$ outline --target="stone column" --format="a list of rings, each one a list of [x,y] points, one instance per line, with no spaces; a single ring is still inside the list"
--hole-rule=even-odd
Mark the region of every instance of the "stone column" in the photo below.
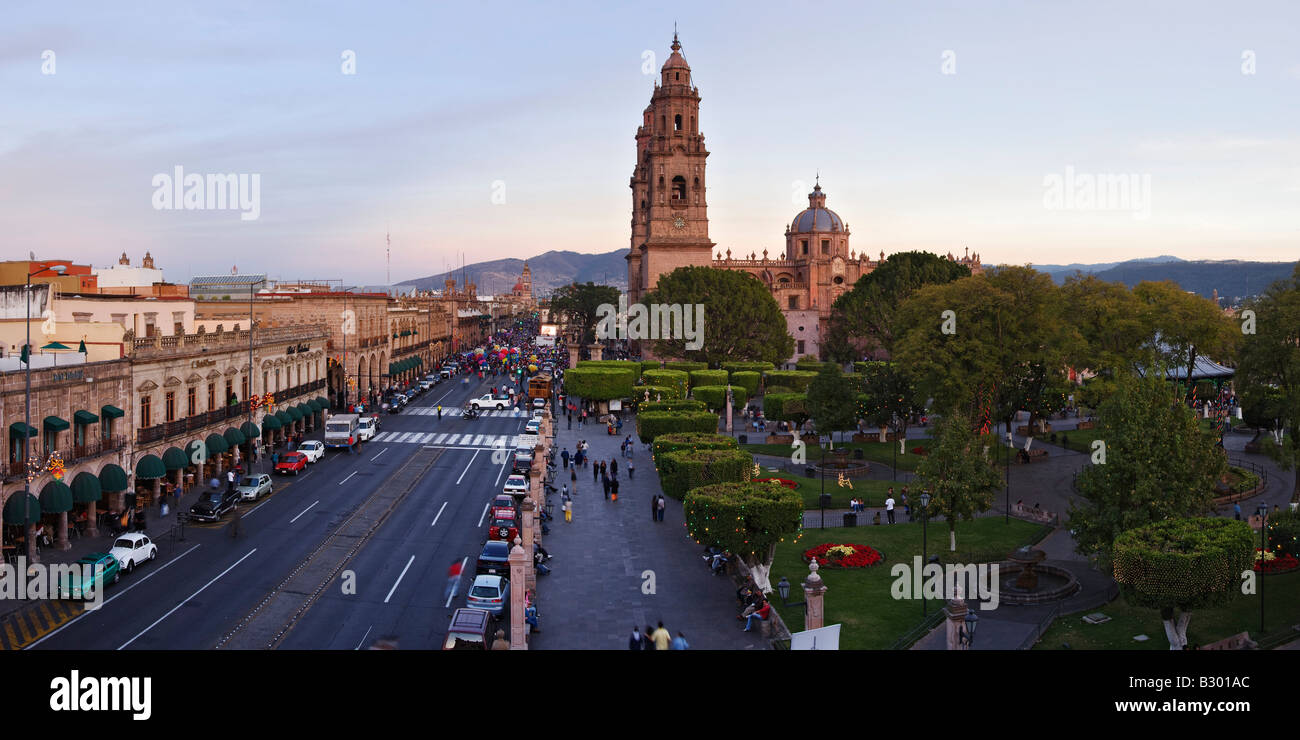
[[[603,346],[597,343],[588,346],[591,360],[597,361],[602,360]]]
[[[97,527],[97,502],[92,501],[88,503],[87,510],[87,522],[86,533],[88,536],[95,537],[99,536],[99,531]]]
[[[733,419],[732,396],[731,387],[728,383],[727,392],[724,401],[726,407],[725,411],[726,431],[729,434],[733,432]]]
[[[526,497],[521,505],[522,522],[519,530],[522,537],[522,546],[528,558],[525,568],[525,578],[523,582],[527,590],[531,591],[536,588],[536,570],[533,557],[536,534],[534,530],[536,517],[534,513],[536,509],[534,501],[531,497]]]
[[[579,346],[576,344],[570,344],[567,348],[569,355],[569,360],[568,367],[571,368],[576,367],[579,360]]]
[[[527,650],[527,644],[528,624],[524,621],[525,599],[525,588],[512,587],[510,593],[510,644],[512,650]],[[516,538],[515,545],[512,549],[509,558],[511,576],[510,580],[511,584],[523,584],[526,580],[525,569],[532,560],[525,553],[520,539]]]
[[[824,626],[824,595],[827,588],[818,573],[819,567],[815,557],[809,564],[810,573],[805,579],[803,583],[806,605],[805,630],[817,629]]]
[[[59,550],[67,550],[72,547],[68,539],[68,512],[62,512],[59,515],[55,545]]]
[[[969,607],[964,600],[959,588],[954,598],[949,600],[943,610],[946,617],[946,650],[963,650],[967,649],[966,645],[962,644],[959,638],[964,626],[964,619]]]

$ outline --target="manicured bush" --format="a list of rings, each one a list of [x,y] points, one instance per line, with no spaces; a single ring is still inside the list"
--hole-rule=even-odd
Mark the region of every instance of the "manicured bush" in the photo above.
[[[665,494],[679,501],[692,489],[707,485],[732,482],[739,483],[749,481],[752,475],[753,458],[750,453],[737,449],[707,449],[703,450],[678,450],[663,453],[655,458],[662,488]]]
[[[727,387],[720,385],[713,386],[697,386],[692,391],[693,398],[704,402],[708,408],[725,411],[725,403]],[[743,408],[748,397],[745,389],[737,386],[732,386],[732,402],[734,408]]]
[[[1267,520],[1269,545],[1271,551],[1277,555],[1285,554],[1300,558],[1300,512],[1296,512],[1280,510],[1269,515]]]
[[[690,490],[683,499],[688,533],[698,544],[715,546],[742,556],[750,566],[770,564],[772,547],[790,537],[796,542],[802,534],[803,502],[799,493],[783,486],[751,482],[714,484]]]
[[[775,364],[768,362],[725,362],[721,364],[721,368],[733,374],[737,372],[748,371],[763,373],[763,372],[775,370]]]
[[[765,389],[765,398],[767,395],[780,394],[791,394],[796,392],[793,388],[786,386],[779,386],[768,385]]]
[[[1127,601],[1136,606],[1158,609],[1176,607],[1187,610],[1221,603],[1235,594],[1242,572],[1249,569],[1253,563],[1255,538],[1245,522],[1218,518],[1184,518],[1165,520],[1122,532],[1113,542],[1114,575]]]
[[[883,361],[858,361],[853,363],[853,372],[857,374],[861,374],[865,375],[869,374],[877,369],[890,364]]]
[[[727,385],[729,373],[724,370],[694,370],[689,373],[689,382],[691,387],[702,386],[706,386]]]
[[[818,372],[824,363],[815,357],[810,355],[806,355],[797,360],[796,365],[796,369],[800,371],[805,371]]]
[[[652,443],[656,437],[662,434],[681,432],[699,432],[716,433],[718,428],[718,416],[712,413],[693,411],[672,412],[652,411],[637,414],[637,433],[642,442]]]
[[[586,400],[610,400],[630,397],[633,392],[634,372],[631,368],[576,367],[566,371],[564,376],[565,386],[568,393]]]
[[[674,398],[685,398],[689,387],[689,374],[683,371],[673,370],[649,370],[642,373],[642,379],[646,384],[651,385],[677,388]]]
[[[797,370],[793,371],[778,370],[765,373],[766,381],[770,391],[770,386],[783,386],[791,388],[798,392],[806,391],[809,384],[818,374],[814,371]]]
[[[646,395],[648,392],[649,402],[653,403],[658,399],[665,401],[684,399],[685,394],[676,386],[641,385],[633,387],[633,397],[641,403],[645,403]]]
[[[707,363],[703,362],[681,361],[667,361],[665,364],[665,369],[687,372],[708,369]]]
[[[733,386],[739,386],[745,389],[749,397],[757,396],[761,378],[760,372],[754,371],[736,371],[731,373],[730,377],[730,381]]]
[[[769,392],[764,396],[764,416],[770,420],[787,421],[798,423],[808,419],[808,413],[806,405],[807,398],[805,393],[782,393],[776,394]]]
[[[629,369],[633,371],[634,375],[634,383],[639,383],[642,371],[641,363],[627,360],[582,360],[578,362],[577,367],[581,368],[592,367],[622,369]]]
[[[702,450],[739,449],[737,440],[730,436],[714,433],[671,433],[658,436],[651,446],[652,456],[656,458],[663,453],[681,450]]]
[[[641,370],[643,372],[647,370],[655,370],[662,369],[662,361],[656,360],[651,361],[644,361],[640,362]]]

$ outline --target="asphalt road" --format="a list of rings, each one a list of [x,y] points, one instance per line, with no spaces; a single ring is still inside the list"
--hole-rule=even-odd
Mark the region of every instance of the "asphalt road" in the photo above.
[[[344,595],[341,586],[329,590],[298,622],[280,647],[302,649],[354,649],[382,636],[398,637],[401,648],[439,648],[450,612],[444,601],[447,568],[453,559],[467,558],[468,574],[487,534],[483,506],[500,490],[510,463],[494,464],[492,441],[503,440],[507,454],[526,420],[526,412],[490,412],[475,420],[461,420],[458,407],[502,380],[490,377],[480,383],[445,382],[431,389],[400,414],[383,416],[379,437],[358,447],[358,454],[332,450],[298,476],[276,477],[273,495],[243,505],[243,536],[231,541],[224,525],[190,525],[185,528],[185,541],[159,540],[160,556],[108,588],[102,607],[76,618],[33,644],[32,649],[211,649],[404,462],[424,443],[445,447],[435,466],[398,506],[347,566],[355,574],[356,594]],[[469,576],[465,576],[457,600],[462,606]],[[442,402],[444,417],[439,421],[434,407]]]

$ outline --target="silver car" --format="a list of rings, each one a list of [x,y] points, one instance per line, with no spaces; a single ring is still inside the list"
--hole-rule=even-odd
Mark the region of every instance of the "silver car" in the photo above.
[[[467,606],[485,610],[494,615],[500,615],[506,610],[509,599],[510,585],[506,578],[496,575],[479,575],[473,581],[466,598]]]
[[[256,500],[264,494],[270,495],[273,491],[272,478],[266,474],[244,476],[236,487],[241,499],[248,501]]]

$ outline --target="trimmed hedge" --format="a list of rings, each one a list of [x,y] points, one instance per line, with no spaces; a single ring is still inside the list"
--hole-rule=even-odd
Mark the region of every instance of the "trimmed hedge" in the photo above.
[[[853,372],[864,375],[869,374],[879,368],[886,367],[890,363],[883,361],[858,361],[853,363]]]
[[[775,394],[770,392],[764,396],[764,417],[773,420],[797,422],[808,416],[806,393],[781,393]]]
[[[693,398],[704,402],[708,408],[724,410],[727,387],[720,385],[695,387],[692,391]],[[748,397],[746,389],[736,386],[732,386],[733,402],[733,408],[742,408],[745,404]]]
[[[798,392],[806,391],[810,382],[816,377],[817,373],[812,371],[799,370],[791,371],[778,370],[769,372],[765,374],[767,385],[772,386],[777,385],[792,388]]]
[[[802,532],[803,502],[800,493],[785,487],[763,483],[748,482],[715,484],[690,490],[683,500],[688,534],[699,544],[719,547],[742,556],[754,556],[765,561],[772,547],[790,537],[797,541]]]
[[[1128,602],[1136,606],[1158,609],[1175,607],[1190,610],[1220,603],[1234,596],[1242,573],[1252,567],[1255,549],[1255,538],[1246,522],[1217,518],[1182,518],[1165,520],[1122,532],[1113,542],[1114,576]]]
[[[728,381],[728,372],[724,370],[694,370],[689,372],[689,382],[691,387],[700,386],[716,386],[720,385],[725,386]]]
[[[770,385],[765,388],[765,397],[774,394],[789,394],[796,393],[794,389],[788,386]]]
[[[641,364],[637,362],[625,360],[582,360],[577,363],[577,368],[596,367],[603,368],[628,369],[632,370],[634,374],[633,384],[640,382],[642,371]]]
[[[637,432],[641,442],[652,443],[659,435],[678,432],[693,432],[716,433],[718,428],[718,415],[709,412],[689,411],[673,412],[654,411],[637,414]]]
[[[707,405],[702,401],[687,399],[673,399],[657,402],[653,401],[641,403],[638,410],[640,412],[659,411],[707,411]]]
[[[806,356],[796,361],[796,371],[807,371],[816,372],[821,369],[824,363],[817,359],[810,356]]]
[[[652,361],[640,361],[641,371],[643,373],[648,370],[655,370],[662,369],[662,362],[657,360]]]
[[[669,361],[665,363],[665,369],[679,371],[688,372],[696,370],[703,370],[708,369],[707,363],[703,362],[681,361]]]
[[[609,400],[630,397],[633,392],[633,371],[629,368],[583,367],[576,367],[565,372],[564,381],[568,393],[586,400]]]
[[[677,386],[642,385],[633,387],[633,395],[636,399],[640,399],[644,403],[645,393],[649,393],[650,402],[654,403],[656,398],[660,398],[665,401],[681,399],[684,399],[685,395]]]
[[[762,374],[756,371],[737,371],[730,374],[730,381],[733,386],[738,386],[745,389],[749,397],[757,396]]]
[[[1294,512],[1287,510],[1279,510],[1278,512],[1270,513],[1267,520],[1270,549],[1276,554],[1288,554],[1300,559],[1300,512]]]
[[[685,398],[689,387],[689,376],[686,372],[674,370],[650,370],[642,373],[642,379],[648,385],[677,388],[674,398]]]
[[[740,483],[748,482],[752,475],[753,458],[750,453],[737,449],[704,449],[700,450],[678,450],[666,452],[655,458],[663,493],[679,501],[691,490],[703,486],[729,482]]]
[[[681,450],[704,450],[739,449],[737,440],[730,436],[714,433],[692,433],[671,433],[661,435],[655,439],[651,447],[652,457],[657,458],[660,454]]]
[[[726,362],[721,364],[721,368],[733,374],[737,372],[748,371],[761,373],[775,370],[775,364],[768,362]]]

